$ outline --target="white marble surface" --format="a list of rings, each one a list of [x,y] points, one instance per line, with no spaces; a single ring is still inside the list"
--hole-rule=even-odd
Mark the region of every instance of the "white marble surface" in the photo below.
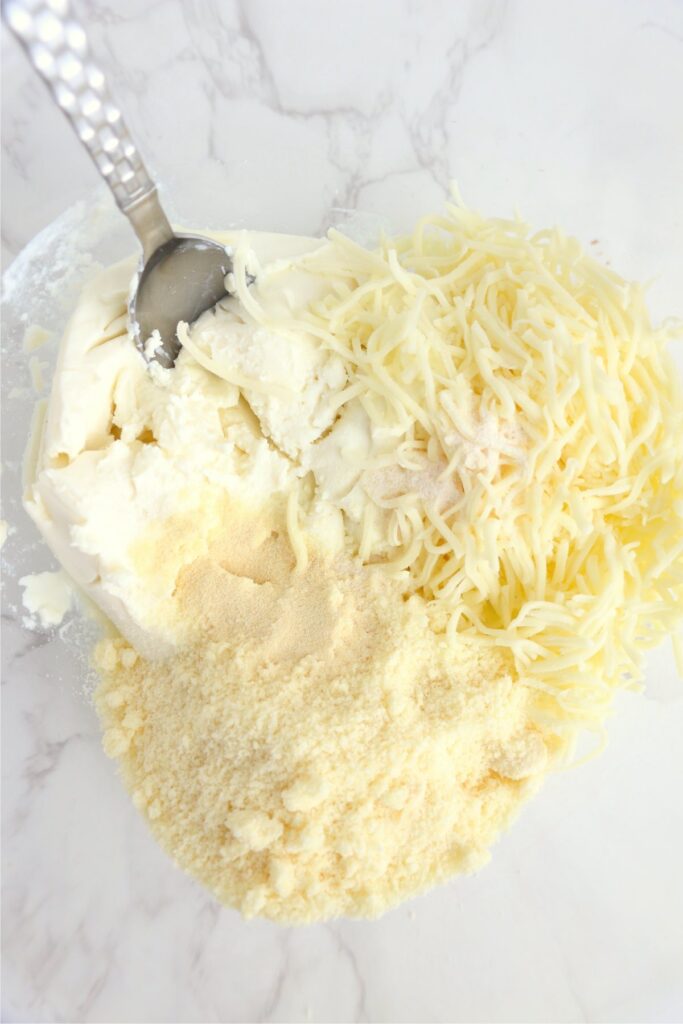
[[[287,931],[219,908],[158,851],[101,752],[94,712],[82,693],[83,664],[73,643],[26,628],[9,589],[3,625],[3,1013],[7,1021],[680,1021],[683,1017],[683,888],[680,853],[683,836],[683,706],[669,650],[657,653],[650,665],[651,696],[623,698],[611,726],[611,744],[603,758],[549,781],[479,876],[455,882],[374,922],[347,922]],[[338,207],[367,209],[399,225],[440,202],[452,176],[471,202],[488,211],[509,214],[516,204],[537,224],[559,220],[628,274],[655,278],[652,299],[657,311],[683,314],[683,8],[680,0],[289,0],[80,0],[102,63],[116,76],[116,91],[179,216],[188,223],[236,224],[308,232],[324,229]],[[12,41],[3,36],[3,254],[6,261],[94,183],[94,173]],[[15,532],[3,552],[10,577],[18,557],[49,565],[25,519],[13,511]],[[20,443],[10,407],[5,403],[9,440]]]

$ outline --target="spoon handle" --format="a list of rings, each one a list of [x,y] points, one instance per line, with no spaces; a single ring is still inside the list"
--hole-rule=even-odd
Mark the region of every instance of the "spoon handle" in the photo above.
[[[25,50],[34,68],[46,83],[54,99],[65,114],[112,192],[118,206],[128,218],[142,244],[145,260],[174,234],[158,200],[156,186],[146,169],[118,107],[112,97],[104,74],[92,60],[86,33],[71,13],[68,0],[3,0],[2,11],[4,19]]]

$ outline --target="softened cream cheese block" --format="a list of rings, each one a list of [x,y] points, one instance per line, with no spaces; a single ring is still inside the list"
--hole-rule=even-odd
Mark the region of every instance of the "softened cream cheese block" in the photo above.
[[[58,559],[122,632],[153,657],[173,647],[175,630],[169,599],[174,583],[169,572],[153,586],[141,585],[130,553],[146,528],[175,514],[201,520],[200,509],[217,491],[249,496],[257,503],[291,487],[296,471],[289,456],[298,443],[296,429],[305,440],[323,431],[335,413],[325,407],[325,397],[342,384],[343,370],[337,358],[316,354],[308,338],[283,339],[278,358],[267,360],[268,345],[278,353],[277,338],[255,325],[237,321],[229,308],[210,313],[196,329],[208,349],[217,328],[223,332],[224,346],[245,378],[254,381],[248,395],[263,416],[263,429],[235,386],[213,375],[183,351],[174,372],[150,371],[127,334],[127,301],[134,264],[130,259],[98,275],[85,290],[62,341],[47,413],[40,434],[38,453],[27,482],[26,505]],[[251,235],[247,238],[226,237],[226,243],[249,244],[250,258],[275,267],[278,281],[269,290],[267,270],[258,272],[264,297],[276,310],[291,303],[301,288],[290,259],[321,244],[313,240]],[[273,433],[285,442],[286,452],[268,439]]]

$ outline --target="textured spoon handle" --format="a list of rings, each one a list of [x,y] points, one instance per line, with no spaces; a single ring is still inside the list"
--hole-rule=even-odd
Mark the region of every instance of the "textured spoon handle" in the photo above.
[[[85,31],[70,13],[68,0],[3,0],[2,8],[4,18],[25,49],[34,67],[50,88],[54,98],[64,112],[110,188],[120,209],[128,214],[131,207],[155,191],[155,186],[146,169],[124,121],[120,110],[112,98],[104,74],[92,60]]]

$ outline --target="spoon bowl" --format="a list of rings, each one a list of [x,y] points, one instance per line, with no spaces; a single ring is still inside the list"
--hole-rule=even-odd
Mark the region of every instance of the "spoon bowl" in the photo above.
[[[155,250],[143,266],[129,306],[131,328],[136,344],[147,360],[154,358],[165,368],[173,367],[181,347],[177,337],[177,327],[180,320],[189,324],[226,296],[225,278],[232,270],[232,260],[226,248],[219,243],[200,236],[186,235],[175,235]],[[153,336],[156,343],[151,353],[148,342]]]

